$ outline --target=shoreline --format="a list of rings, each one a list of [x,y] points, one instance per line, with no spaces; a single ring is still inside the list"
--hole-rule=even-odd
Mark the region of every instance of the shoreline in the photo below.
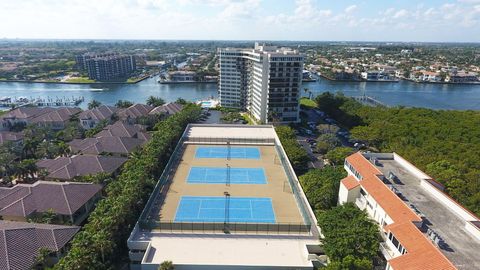
[[[122,82],[72,82],[42,81],[38,81],[18,80],[0,80],[0,83],[5,82],[5,83],[10,82],[24,83],[41,84],[61,84],[82,85],[96,85],[115,84],[119,84],[117,85],[125,84],[125,85],[138,83],[146,79],[150,78],[150,75],[148,75],[131,82],[126,82],[128,81]]]

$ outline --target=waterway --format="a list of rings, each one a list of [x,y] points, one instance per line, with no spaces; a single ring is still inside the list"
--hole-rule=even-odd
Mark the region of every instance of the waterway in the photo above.
[[[157,78],[150,78],[136,84],[112,84],[88,85],[32,83],[0,82],[0,97],[49,97],[54,98],[59,97],[84,97],[85,101],[80,107],[85,108],[90,100],[94,99],[106,104],[112,105],[121,99],[139,103],[144,102],[151,95],[161,97],[167,101],[175,101],[178,97],[191,101],[213,97],[217,97],[217,84],[157,84]],[[316,82],[304,83],[303,87],[309,89],[314,96],[326,91],[341,92],[348,96],[357,96],[365,94],[373,97],[389,105],[400,105],[412,107],[424,107],[436,109],[467,109],[480,110],[480,85],[419,84],[407,81],[401,81],[397,83],[377,82],[340,82],[330,81],[322,78]],[[303,90],[301,95],[308,96]]]

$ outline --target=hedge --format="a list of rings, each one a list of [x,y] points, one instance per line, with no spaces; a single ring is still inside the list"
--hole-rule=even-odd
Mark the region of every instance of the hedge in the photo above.
[[[194,105],[188,105],[180,112],[170,117],[156,125],[152,138],[141,151],[138,155],[134,155],[131,159],[126,162],[119,176],[106,187],[106,197],[99,202],[94,210],[90,215],[87,223],[71,242],[70,252],[55,265],[53,269],[112,269],[125,258],[127,249],[126,242],[158,178],[161,174],[185,128],[188,123],[197,121],[201,111],[199,107]]]

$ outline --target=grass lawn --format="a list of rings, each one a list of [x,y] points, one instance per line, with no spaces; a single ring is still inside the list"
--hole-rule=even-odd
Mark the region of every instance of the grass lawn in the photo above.
[[[67,82],[72,83],[94,83],[97,81],[93,80],[92,80],[86,77],[74,77],[69,79],[68,78]]]
[[[300,105],[304,106],[311,109],[316,108],[317,106],[316,102],[313,100],[312,100],[304,97],[300,99]]]

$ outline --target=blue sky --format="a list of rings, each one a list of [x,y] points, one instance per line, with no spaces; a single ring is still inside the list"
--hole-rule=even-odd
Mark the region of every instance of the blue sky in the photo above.
[[[116,39],[187,39],[244,40],[302,40],[419,41],[480,42],[480,0],[427,0],[423,1],[403,0],[363,0],[358,1],[338,0],[135,0],[0,0],[0,38]]]

